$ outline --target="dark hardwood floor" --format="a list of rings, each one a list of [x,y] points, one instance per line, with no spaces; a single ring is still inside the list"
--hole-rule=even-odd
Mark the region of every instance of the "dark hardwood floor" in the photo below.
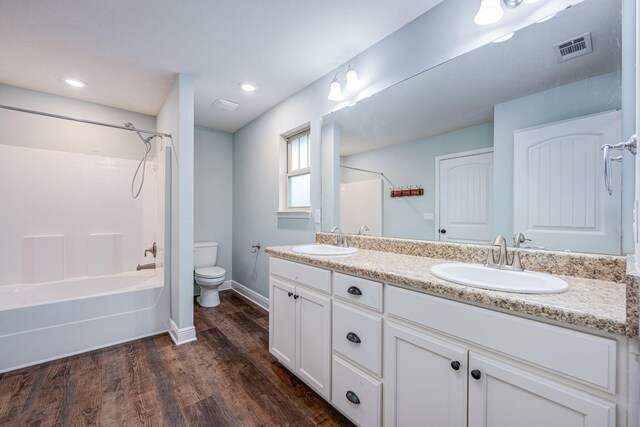
[[[94,425],[121,426],[141,425],[150,426],[339,426],[352,424],[303,383],[281,366],[268,352],[268,314],[232,291],[221,292],[222,303],[217,307],[205,309],[195,305],[195,321],[198,341],[176,347],[167,334],[140,340],[7,373],[0,376],[0,426],[71,426]]]

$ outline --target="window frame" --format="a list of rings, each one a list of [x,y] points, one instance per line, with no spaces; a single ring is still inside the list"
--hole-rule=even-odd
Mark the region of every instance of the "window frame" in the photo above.
[[[300,176],[308,174],[311,178],[311,166],[310,162],[311,158],[310,141],[311,143],[310,132],[310,126],[304,129],[286,137],[285,136],[286,152],[284,182],[284,188],[285,192],[284,197],[284,206],[287,211],[309,211],[311,200],[311,186],[309,186],[309,205],[301,206],[290,206],[289,187],[289,179],[292,177]],[[291,171],[290,167],[292,163],[292,143],[306,135],[307,137],[307,167]],[[298,148],[298,159],[300,156],[300,151]]]

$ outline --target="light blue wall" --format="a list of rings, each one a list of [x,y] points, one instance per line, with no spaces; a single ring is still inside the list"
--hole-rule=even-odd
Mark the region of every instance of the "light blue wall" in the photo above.
[[[423,220],[423,213],[435,213],[435,182],[436,178],[435,159],[438,156],[489,147],[493,146],[493,123],[487,123],[480,125],[457,130],[421,140],[405,143],[382,149],[345,157],[342,158],[342,164],[350,166],[383,172],[387,178],[397,186],[405,187],[421,185],[425,190],[425,195],[420,197],[390,198],[389,193],[391,187],[388,182],[384,181],[383,216],[383,227],[384,235],[389,237],[435,240],[435,222]],[[361,172],[343,169],[341,182],[351,182],[374,179],[374,175]]]
[[[494,107],[494,161],[496,166],[494,184],[494,202],[495,234],[510,236],[514,235],[513,224],[513,181],[514,131],[521,129],[621,108],[621,73],[611,73],[576,82],[498,105]],[[623,211],[630,208],[628,201],[623,201]]]
[[[233,144],[232,134],[204,127],[196,126],[194,138],[195,145],[194,164],[194,236],[195,242],[215,241],[219,244],[217,265],[227,270],[226,280],[232,280],[232,215]]]
[[[337,108],[337,104],[327,99],[329,87],[337,68],[314,83],[276,106],[234,134],[233,169],[233,268],[235,280],[264,296],[268,296],[268,257],[263,253],[249,254],[249,246],[259,241],[263,247],[313,241],[316,227],[312,220],[278,220],[274,213],[278,208],[279,194],[278,153],[279,135],[306,123],[311,123],[312,210],[321,208],[321,180],[319,172],[321,168],[320,125],[322,116]],[[361,94],[371,95],[409,77],[488,43],[496,38],[525,26],[566,7],[572,0],[557,0],[532,4],[525,8],[515,9],[498,24],[487,27],[472,25],[460,25],[460,22],[472,22],[478,6],[476,2],[465,0],[447,0],[347,62],[357,70],[364,86]],[[340,69],[346,69],[346,64],[341,64]]]

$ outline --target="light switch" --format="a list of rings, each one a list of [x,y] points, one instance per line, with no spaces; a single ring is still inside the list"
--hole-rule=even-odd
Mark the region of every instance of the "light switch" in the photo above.
[[[322,210],[318,209],[316,210],[315,211],[315,216],[314,220],[315,224],[320,224],[321,222],[321,211]]]
[[[423,216],[424,220],[427,221],[433,221],[434,219],[434,213],[424,213]]]

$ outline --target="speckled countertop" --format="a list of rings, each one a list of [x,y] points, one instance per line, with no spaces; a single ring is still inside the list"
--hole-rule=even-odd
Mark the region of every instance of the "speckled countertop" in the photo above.
[[[450,261],[425,257],[362,249],[350,256],[312,256],[295,253],[290,249],[297,245],[266,248],[266,252],[273,256],[357,275],[419,291],[441,295],[486,306],[561,322],[634,338],[637,338],[637,328],[629,327],[629,324],[637,324],[637,319],[628,320],[627,299],[628,284],[621,282],[613,282],[565,276],[560,276],[569,283],[570,287],[567,292],[559,294],[522,294],[491,291],[456,284],[436,278],[430,272],[430,268],[434,265]],[[637,317],[637,310],[634,310],[633,316]]]

